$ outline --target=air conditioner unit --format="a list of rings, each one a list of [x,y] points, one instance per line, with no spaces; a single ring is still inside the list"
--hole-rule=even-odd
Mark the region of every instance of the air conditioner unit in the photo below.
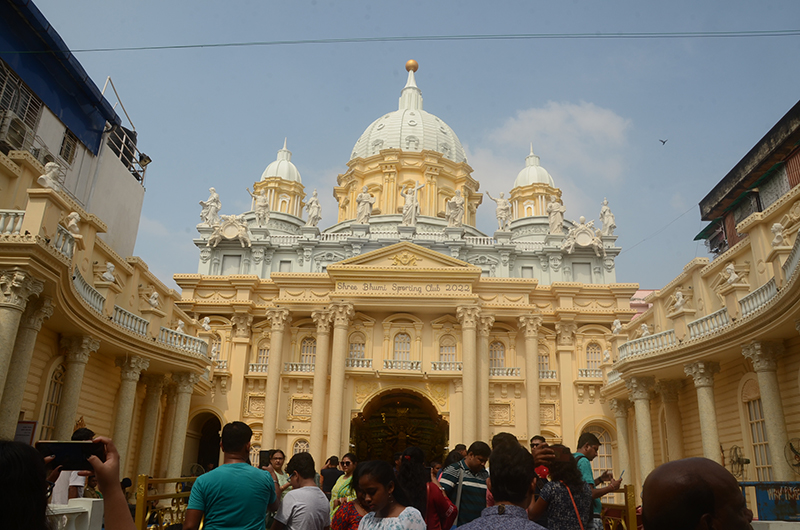
[[[21,117],[10,111],[5,110],[2,114],[2,119],[0,119],[0,149],[7,153],[10,150],[29,150],[33,144],[34,136],[34,131],[24,123]]]
[[[50,162],[55,162],[56,158],[44,147],[31,147],[29,150],[33,156],[37,159],[39,163],[43,166]]]

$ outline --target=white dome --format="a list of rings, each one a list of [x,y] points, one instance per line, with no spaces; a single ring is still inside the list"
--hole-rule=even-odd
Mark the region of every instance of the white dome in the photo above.
[[[287,149],[285,140],[283,149],[279,150],[277,155],[277,159],[268,165],[264,171],[261,178],[262,181],[270,177],[278,177],[285,180],[301,183],[301,176],[295,165],[291,161],[291,152]]]
[[[422,110],[422,95],[415,82],[414,70],[410,68],[407,83],[401,93],[398,110],[382,116],[369,125],[354,146],[351,159],[358,157],[365,158],[379,153],[381,149],[398,148],[407,151],[415,151],[430,150],[442,153],[445,158],[458,163],[466,161],[465,152],[461,143],[453,130],[436,116]]]
[[[539,156],[534,154],[532,144],[530,153],[526,158],[526,167],[520,171],[515,180],[513,188],[539,183],[555,187],[554,181],[546,169],[539,165]]]

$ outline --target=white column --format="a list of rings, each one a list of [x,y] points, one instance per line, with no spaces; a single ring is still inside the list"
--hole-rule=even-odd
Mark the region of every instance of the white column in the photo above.
[[[75,418],[76,417],[85,368],[91,353],[99,348],[99,341],[89,336],[74,336],[61,338],[61,346],[66,352],[66,370],[54,433],[55,439],[60,440],[69,440],[74,430]]]
[[[763,409],[765,426],[774,480],[779,481],[791,481],[796,480],[796,476],[787,462],[783,452],[788,443],[788,438],[783,407],[777,375],[777,357],[784,352],[783,345],[778,343],[764,342],[753,342],[743,347],[743,355],[751,361],[757,376]]]
[[[355,313],[353,305],[348,302],[332,304],[330,308],[333,315],[334,328],[331,361],[330,396],[328,419],[328,434],[326,450],[327,455],[340,455],[340,449],[342,445],[342,431],[345,379],[345,362],[348,343],[348,332],[350,321]]]
[[[713,385],[715,373],[719,372],[720,368],[719,363],[711,361],[700,361],[684,366],[685,373],[693,378],[696,387],[702,443],[704,456],[721,464],[721,454],[715,406]]]
[[[477,347],[478,369],[478,411],[479,439],[488,443],[490,440],[489,409],[489,374],[490,370],[489,353],[489,337],[494,321],[494,316],[480,316],[478,323],[478,336],[479,338]]]
[[[628,409],[631,403],[626,399],[621,399],[615,398],[610,400],[610,406],[614,413],[617,433],[618,468],[621,472],[627,470],[626,474],[623,478],[623,482],[627,484],[631,483],[630,477],[632,476],[632,471],[630,467],[628,433]]]
[[[525,346],[526,382],[527,438],[541,434],[539,398],[538,334],[538,330],[543,318],[538,314],[530,314],[519,317],[520,328],[524,328]]]
[[[462,331],[462,367],[463,425],[462,429],[463,435],[463,442],[468,446],[477,439],[478,434],[476,417],[477,405],[477,374],[478,366],[476,348],[476,335],[477,321],[481,311],[477,306],[463,306],[457,308],[457,318],[461,321]]]
[[[265,409],[262,427],[262,449],[270,449],[274,447],[277,418],[281,375],[283,342],[285,326],[290,322],[289,310],[276,308],[267,311],[267,317],[271,322],[271,333],[270,350],[268,364],[268,374],[266,386]]]
[[[136,355],[116,357],[115,364],[121,368],[120,376],[121,381],[117,396],[117,407],[115,417],[115,425],[112,437],[120,455],[120,469],[123,474],[126,470],[126,462],[135,402],[137,385],[141,372],[149,367],[149,360]]]
[[[160,374],[149,374],[143,376],[142,379],[146,386],[146,392],[144,404],[144,421],[141,436],[137,468],[137,475],[152,475],[152,460],[155,442],[157,436],[159,409],[164,381],[164,376]]]
[[[0,398],[5,386],[17,336],[19,324],[30,296],[37,296],[42,292],[44,284],[22,269],[14,269],[0,271]],[[16,429],[16,420],[14,424]]]
[[[182,470],[186,435],[193,388],[200,378],[198,374],[186,372],[172,374],[172,378],[176,385],[176,400],[175,413],[171,431],[171,440],[167,471],[167,478],[173,478],[180,477]]]
[[[656,384],[656,389],[661,395],[665,410],[666,436],[668,448],[667,454],[663,457],[665,462],[669,461],[678,460],[683,458],[683,439],[682,424],[678,400],[679,393],[682,386],[682,380],[661,380]]]
[[[314,373],[314,390],[312,398],[312,403],[310,433],[310,452],[317,463],[324,463],[326,459],[323,443],[324,434],[325,408],[327,388],[330,341],[330,326],[334,315],[329,311],[314,311],[311,316],[317,326],[316,335],[317,340]]]
[[[28,375],[38,334],[44,321],[52,315],[54,308],[52,298],[40,296],[36,302],[32,301],[28,303],[21,318],[5,382],[5,388],[0,394],[0,439],[10,439],[14,438]]]
[[[174,382],[171,380],[165,380],[164,387],[165,402],[164,417],[162,424],[163,428],[163,439],[159,461],[159,468],[161,471],[161,478],[166,477],[169,464],[168,460],[171,448],[172,440],[172,427],[174,424],[177,401],[177,394]]]
[[[629,397],[634,402],[641,483],[644,483],[647,476],[655,467],[653,451],[652,427],[650,409],[650,391],[654,385],[654,379],[651,375],[644,377],[634,377],[627,381],[627,386],[629,390]]]

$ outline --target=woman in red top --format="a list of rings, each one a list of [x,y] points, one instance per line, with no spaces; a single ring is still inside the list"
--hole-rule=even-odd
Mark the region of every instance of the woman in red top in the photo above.
[[[403,453],[397,477],[399,484],[407,494],[412,506],[418,509],[422,514],[426,522],[428,530],[449,530],[457,518],[458,512],[455,506],[443,493],[438,485],[431,481],[431,473],[424,465],[424,453],[420,448],[412,446],[406,449]]]
[[[359,471],[359,466],[358,464],[353,472],[353,484],[356,495],[356,500],[344,502],[336,512],[331,523],[330,530],[357,530],[361,520],[369,511],[363,507],[365,506],[363,494],[358,485],[360,476]]]

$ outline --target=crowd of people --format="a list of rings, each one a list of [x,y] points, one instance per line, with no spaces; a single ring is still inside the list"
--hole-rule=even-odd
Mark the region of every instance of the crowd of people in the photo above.
[[[191,490],[182,529],[303,530],[447,530],[457,527],[464,530],[602,530],[599,497],[619,489],[622,482],[607,471],[593,477],[591,462],[600,450],[600,441],[591,432],[580,435],[576,453],[561,444],[548,445],[543,436],[534,436],[526,450],[512,433],[498,433],[491,441],[491,447],[483,441],[457,445],[443,463],[426,462],[423,450],[411,446],[393,456],[394,464],[380,460],[359,462],[353,453],[330,457],[318,474],[311,454],[298,452],[284,467],[285,455],[281,450],[271,451],[262,469],[250,463],[251,428],[237,420],[224,426],[221,436],[223,464],[197,478]],[[106,530],[133,530],[134,524],[119,476],[119,455],[111,440],[84,429],[75,432],[78,439],[89,439],[105,447],[105,462],[93,455],[87,458],[94,471],[67,472],[46,467],[53,457],[44,457],[31,446],[18,442],[0,441],[0,483],[7,485],[0,499],[4,527],[13,530],[50,530],[47,514],[48,498],[65,490],[70,497],[90,491],[103,499]],[[748,530],[753,517],[734,477],[719,464],[701,457],[665,463],[650,474],[643,486],[641,512],[644,529]]]

